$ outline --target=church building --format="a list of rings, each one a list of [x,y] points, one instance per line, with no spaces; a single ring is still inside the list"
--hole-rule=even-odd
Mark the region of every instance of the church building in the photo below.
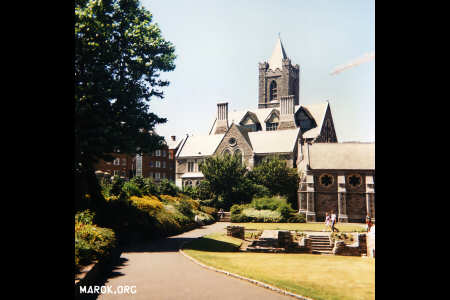
[[[286,160],[287,165],[298,170],[300,177],[298,196],[299,212],[305,214],[308,221],[323,221],[326,211],[334,210],[341,222],[362,222],[367,215],[375,218],[374,197],[374,144],[350,143],[338,143],[330,106],[326,101],[308,105],[300,105],[300,68],[298,64],[293,65],[287,55],[279,37],[268,62],[259,63],[258,108],[235,111],[229,111],[228,102],[217,103],[217,112],[216,117],[205,135],[186,136],[181,143],[176,154],[176,184],[180,187],[188,185],[196,185],[205,178],[199,169],[199,163],[206,157],[226,154],[241,155],[244,163],[250,170],[268,156],[277,155]]]

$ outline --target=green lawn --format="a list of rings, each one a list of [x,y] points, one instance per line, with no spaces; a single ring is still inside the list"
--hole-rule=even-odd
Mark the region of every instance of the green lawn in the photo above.
[[[247,229],[255,229],[259,230],[270,229],[277,230],[275,229],[282,230],[286,230],[309,231],[321,231],[325,229],[325,225],[322,223],[232,223],[233,226],[243,226]],[[340,231],[343,232],[366,232],[365,226],[361,224],[349,223],[339,223],[334,226]]]
[[[208,265],[267,283],[313,299],[375,299],[375,261],[371,258],[340,256],[330,256],[307,254],[281,254],[232,252],[237,250],[242,240],[216,233],[187,243],[184,250],[187,254]]]

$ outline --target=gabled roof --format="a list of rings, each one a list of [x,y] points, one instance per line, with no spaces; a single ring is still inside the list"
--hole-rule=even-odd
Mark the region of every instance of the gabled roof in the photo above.
[[[175,149],[179,147],[182,142],[184,138],[182,139],[176,139],[174,142],[172,139],[168,140],[166,140],[166,143],[169,149]]]
[[[294,110],[296,114],[302,107],[306,112],[313,117],[317,125],[318,126],[303,133],[303,137],[308,138],[314,138],[320,135],[326,113],[329,103],[327,102],[320,103],[307,105],[295,105]],[[278,108],[258,108],[256,109],[251,109],[235,111],[230,111],[228,117],[228,123],[230,127],[233,122],[239,124],[243,119],[249,112],[254,114],[258,119],[261,125],[262,132],[266,132],[265,122],[272,112],[274,110],[280,111]],[[214,134],[215,130],[216,122],[215,118],[209,133],[210,134]]]
[[[295,128],[297,129],[293,129],[270,131],[265,131],[249,132],[248,135],[250,139],[254,154],[271,153],[286,153],[291,152],[294,150],[300,130],[300,128]]]
[[[210,135],[205,135],[199,136],[195,135],[186,137],[186,141],[180,148],[177,154],[177,157],[197,157],[208,156],[213,154],[224,135],[225,134],[214,134]]]
[[[314,143],[309,146],[309,165],[311,169],[337,169],[370,170],[375,170],[375,143],[369,143],[365,144],[357,143]]]
[[[314,138],[320,135],[327,109],[329,105],[328,101],[321,103],[309,105],[302,105],[302,107],[310,113],[313,117],[317,125],[318,126],[314,128],[307,131],[303,133],[303,137],[306,138]]]
[[[282,68],[282,60],[287,58],[285,51],[280,38],[278,38],[275,45],[270,59],[269,60],[269,69],[274,70],[274,72],[277,68],[281,70]]]

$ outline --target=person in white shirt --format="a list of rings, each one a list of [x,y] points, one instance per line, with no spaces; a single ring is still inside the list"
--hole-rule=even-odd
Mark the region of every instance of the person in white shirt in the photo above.
[[[328,231],[329,228],[331,232],[330,222],[331,224],[330,214],[329,216],[328,212],[326,212],[325,220],[325,224],[326,226],[324,231]]]
[[[336,218],[336,215],[333,210],[332,212],[331,210],[331,229],[333,233],[335,230],[338,231],[336,227],[335,229]]]

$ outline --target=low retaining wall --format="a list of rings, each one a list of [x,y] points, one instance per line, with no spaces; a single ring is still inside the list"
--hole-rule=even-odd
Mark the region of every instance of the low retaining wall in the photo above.
[[[355,242],[351,245],[347,245],[342,241],[335,241],[333,250],[333,254],[337,255],[350,256],[360,256],[366,254],[367,254],[366,235],[367,234],[359,234],[358,232],[358,236]]]
[[[244,239],[245,237],[245,228],[242,226],[228,226],[226,227],[227,233],[227,235],[230,236],[237,238]]]

